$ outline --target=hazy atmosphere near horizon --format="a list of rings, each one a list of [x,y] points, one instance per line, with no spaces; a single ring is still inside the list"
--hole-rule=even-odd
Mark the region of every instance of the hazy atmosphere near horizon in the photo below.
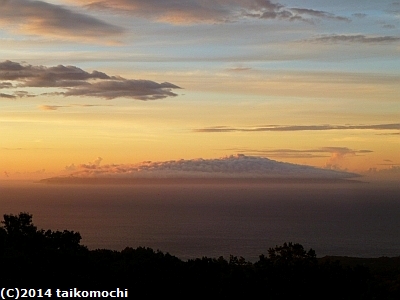
[[[320,246],[323,253],[356,255],[367,241],[381,238],[379,246],[370,244],[362,255],[393,255],[400,250],[398,239],[399,195],[400,157],[400,0],[348,0],[327,1],[263,0],[56,0],[52,1],[0,0],[0,187],[3,191],[1,214],[29,210],[43,227],[57,226],[80,231],[90,246],[120,249],[127,241],[132,246],[165,247],[185,257],[199,253],[215,254],[226,251],[233,245],[242,245],[237,250],[256,256],[260,248],[296,238],[313,247]],[[154,178],[199,178],[219,182],[226,178],[247,179],[240,185],[211,185],[190,181],[179,192],[179,181],[158,186],[137,183],[118,187],[100,184],[83,187],[30,184],[44,179],[56,183],[53,179],[68,178],[84,184],[86,178],[99,178],[114,183],[121,179]],[[87,223],[102,219],[105,236],[101,237]],[[299,180],[287,182],[288,189],[275,180],[284,178]],[[278,231],[268,240],[267,226]],[[315,179],[325,180],[316,187],[302,183],[315,183]],[[15,181],[24,181],[24,188],[17,189]],[[191,205],[179,202],[194,197]],[[270,179],[266,187],[258,179]],[[328,183],[327,179],[341,181],[336,185]],[[164,207],[165,203],[171,203],[171,211]],[[303,218],[316,223],[301,223]],[[266,240],[258,246],[262,234]],[[233,205],[227,205],[230,194]],[[263,194],[270,197],[263,203]],[[304,209],[302,217],[295,215]],[[219,227],[221,232],[210,232]]]

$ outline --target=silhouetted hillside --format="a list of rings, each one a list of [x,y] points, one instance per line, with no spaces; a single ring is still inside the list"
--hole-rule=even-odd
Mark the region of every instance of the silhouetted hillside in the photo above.
[[[113,251],[104,249],[90,250],[80,244],[80,233],[66,230],[62,231],[40,230],[32,224],[32,215],[24,212],[17,215],[4,215],[3,225],[0,229],[0,261],[1,265],[0,280],[4,287],[27,287],[68,289],[73,288],[99,290],[116,289],[127,290],[131,298],[145,297],[150,298],[158,297],[180,299],[287,299],[295,297],[301,299],[400,299],[400,258],[359,259],[355,258],[329,257],[317,259],[315,252],[311,249],[307,251],[299,244],[288,243],[268,249],[266,255],[260,255],[258,262],[250,263],[241,257],[217,258],[204,257],[183,261],[172,255],[148,248],[141,247],[134,249],[128,247],[121,251]]]

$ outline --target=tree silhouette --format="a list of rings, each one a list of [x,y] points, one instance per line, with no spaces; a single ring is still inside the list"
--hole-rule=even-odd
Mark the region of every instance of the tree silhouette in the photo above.
[[[22,212],[17,215],[9,214],[11,215],[4,214],[4,221],[0,221],[3,225],[0,229],[0,246],[5,247],[24,252],[25,251],[31,252],[38,251],[72,251],[72,252],[86,249],[85,246],[80,245],[81,236],[79,232],[64,230],[65,231],[38,230],[36,226],[33,225],[32,220],[32,215],[26,212]]]
[[[268,251],[269,260],[274,264],[281,265],[286,265],[307,264],[312,264],[316,263],[316,255],[315,250],[311,249],[307,252],[301,244],[295,243],[296,244],[291,243],[285,243],[281,246],[277,246],[274,248],[270,248]]]
[[[4,221],[1,221],[2,224],[4,224],[3,228],[9,236],[28,236],[36,233],[37,229],[37,227],[32,224],[32,215],[24,212],[22,212],[17,215],[13,215],[11,214],[9,215],[5,214],[4,217]]]
[[[121,251],[103,249],[91,250],[80,244],[81,238],[80,232],[68,231],[39,230],[32,224],[32,215],[24,212],[17,215],[5,215],[0,227],[0,281],[3,286],[12,286],[17,285],[42,287],[44,285],[69,288],[76,287],[102,289],[120,287],[129,289],[135,297],[187,299],[255,299],[261,296],[265,299],[289,299],[293,298],[308,299],[400,299],[400,280],[398,276],[400,268],[400,256],[396,266],[371,274],[366,267],[344,267],[340,264],[317,259],[313,249],[306,251],[302,245],[295,243],[287,243],[269,249],[267,256],[261,255],[259,261],[252,263],[247,261],[242,257],[230,256],[228,261],[222,257],[216,259],[207,257],[192,259],[185,262],[169,254],[143,247],[133,248],[128,247]]]

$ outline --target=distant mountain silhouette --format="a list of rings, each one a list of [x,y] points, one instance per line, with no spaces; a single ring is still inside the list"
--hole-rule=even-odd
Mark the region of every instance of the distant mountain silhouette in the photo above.
[[[82,165],[67,176],[45,179],[44,182],[53,182],[66,181],[73,182],[94,181],[86,178],[106,179],[111,180],[128,181],[132,179],[197,179],[205,180],[214,179],[253,179],[284,180],[312,180],[316,181],[337,180],[359,177],[360,175],[353,173],[328,169],[319,168],[311,166],[280,162],[266,158],[254,156],[237,155],[214,159],[205,159],[177,160],[161,162],[145,162],[134,165],[128,164],[98,165],[100,164],[86,165]]]

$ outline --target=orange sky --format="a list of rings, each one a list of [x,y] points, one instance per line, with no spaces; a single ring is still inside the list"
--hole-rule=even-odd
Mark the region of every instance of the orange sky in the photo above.
[[[391,1],[370,1],[360,8],[357,1],[339,1],[328,5],[314,1],[282,1],[278,2],[240,1],[177,1],[173,7],[166,1],[109,1],[106,6],[83,6],[86,2],[61,0],[53,2],[17,0],[3,3],[0,13],[0,55],[0,155],[0,179],[36,179],[68,174],[68,166],[93,163],[100,157],[102,164],[139,164],[143,161],[163,161],[200,158],[213,159],[239,154],[264,157],[280,161],[361,173],[374,170],[373,174],[397,179],[400,172],[400,81],[399,66],[400,46],[398,6]]]

